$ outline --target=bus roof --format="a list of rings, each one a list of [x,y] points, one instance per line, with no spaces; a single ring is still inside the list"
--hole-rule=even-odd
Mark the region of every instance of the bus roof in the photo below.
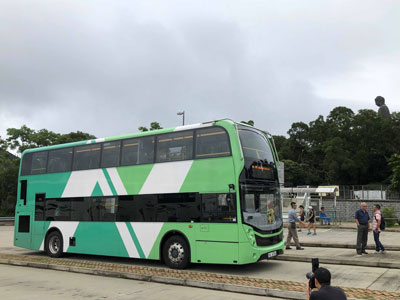
[[[125,134],[110,137],[100,138],[88,140],[74,142],[55,145],[26,149],[22,154],[22,156],[27,153],[39,151],[49,150],[63,148],[68,147],[79,146],[87,144],[91,144],[110,141],[139,137],[160,134],[193,129],[212,126],[220,122],[224,122],[232,124],[238,124],[249,127],[254,128],[254,127],[244,123],[234,121],[230,119],[221,119],[200,123],[198,123],[180,126],[167,128],[148,131]]]

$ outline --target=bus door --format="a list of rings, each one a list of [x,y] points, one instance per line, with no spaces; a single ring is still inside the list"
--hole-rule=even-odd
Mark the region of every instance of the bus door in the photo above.
[[[238,229],[236,217],[237,213],[235,203],[236,199],[234,194],[228,193],[218,193],[214,194],[202,194],[202,222],[197,224],[196,233],[196,250],[197,262],[208,263],[223,263],[234,264],[238,262]]]
[[[32,225],[34,219],[33,212],[34,210],[32,200],[28,196],[28,180],[20,180],[19,185],[19,198],[16,203],[15,224],[15,228],[14,245],[25,248],[31,248],[31,234],[33,226]]]
[[[32,240],[31,245],[32,249],[39,249],[42,241],[45,235],[47,227],[45,220],[45,207],[46,193],[35,193],[35,203],[32,204],[32,212],[33,210],[32,219]]]

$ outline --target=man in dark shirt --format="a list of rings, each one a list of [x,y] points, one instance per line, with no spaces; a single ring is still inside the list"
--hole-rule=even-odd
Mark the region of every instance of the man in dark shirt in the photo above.
[[[307,283],[306,292],[307,296],[307,300],[348,300],[343,290],[339,288],[330,286],[331,278],[331,273],[326,268],[322,268],[322,267],[315,270],[314,275],[315,273],[315,285],[318,290],[311,292],[308,281]]]
[[[366,209],[367,209],[367,206],[365,202],[363,202],[360,209],[356,211],[355,216],[355,221],[357,225],[358,230],[357,231],[357,242],[356,247],[357,251],[357,255],[368,254],[365,250],[365,249],[367,245],[368,235],[369,230],[370,232],[370,227],[369,222],[370,218],[368,213]]]

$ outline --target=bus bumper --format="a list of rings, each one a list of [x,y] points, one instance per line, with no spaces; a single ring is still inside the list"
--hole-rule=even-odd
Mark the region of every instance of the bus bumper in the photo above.
[[[247,264],[256,262],[262,260],[267,259],[271,259],[275,257],[284,253],[285,241],[283,240],[278,243],[274,245],[266,247],[262,247],[254,246],[249,243],[239,243],[239,259],[238,264]]]

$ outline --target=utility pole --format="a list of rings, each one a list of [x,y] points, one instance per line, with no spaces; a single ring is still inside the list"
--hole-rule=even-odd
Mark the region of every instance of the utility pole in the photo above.
[[[182,115],[182,125],[185,125],[185,111],[181,111],[183,112],[178,112],[177,115]]]

